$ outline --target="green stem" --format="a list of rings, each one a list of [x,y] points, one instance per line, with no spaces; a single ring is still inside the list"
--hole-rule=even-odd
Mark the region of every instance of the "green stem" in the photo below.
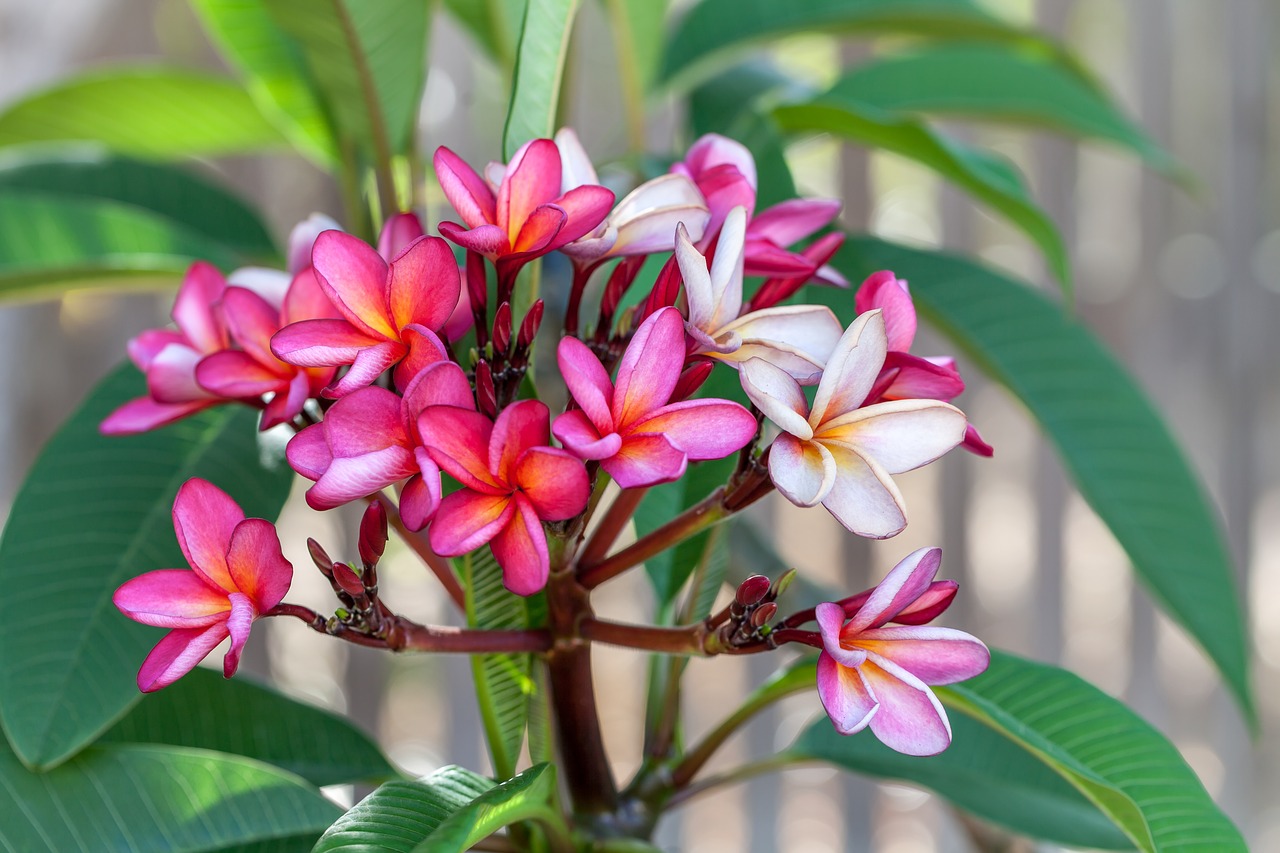
[[[643,86],[640,78],[629,18],[623,0],[606,0],[610,18],[618,67],[624,118],[626,125],[628,142],[632,155],[645,152],[644,97]]]
[[[664,805],[664,811],[683,805],[693,798],[718,788],[743,782],[755,776],[788,768],[801,762],[785,753],[781,753],[772,757],[743,765],[731,771],[708,778],[700,783],[689,785],[674,793]]]

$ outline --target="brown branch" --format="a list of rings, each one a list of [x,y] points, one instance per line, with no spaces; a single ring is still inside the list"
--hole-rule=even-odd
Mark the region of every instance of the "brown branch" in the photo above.
[[[599,524],[579,555],[578,560],[579,564],[588,566],[598,563],[606,557],[610,549],[633,516],[649,489],[644,488],[623,489],[606,511]]]
[[[399,652],[404,651],[481,654],[498,653],[547,652],[552,646],[551,634],[541,629],[507,630],[478,630],[420,624],[401,616],[387,616],[387,624],[376,634],[364,633],[338,620],[328,620],[310,608],[289,604],[281,604],[261,616],[292,616],[302,621],[314,630],[351,643]]]

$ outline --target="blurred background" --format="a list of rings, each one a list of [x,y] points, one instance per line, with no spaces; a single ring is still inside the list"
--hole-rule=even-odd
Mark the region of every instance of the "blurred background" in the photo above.
[[[893,541],[868,542],[844,535],[829,517],[772,499],[758,508],[759,522],[776,526],[785,557],[808,575],[854,591],[866,587],[912,549],[938,543],[945,549],[943,575],[961,580],[961,594],[945,621],[996,645],[1067,667],[1115,695],[1172,738],[1256,851],[1280,850],[1280,440],[1280,210],[1280,109],[1269,93],[1280,91],[1280,9],[1266,0],[994,0],[984,5],[1057,34],[1097,72],[1137,121],[1197,176],[1190,192],[1146,170],[1126,153],[1020,132],[956,130],[1018,162],[1071,248],[1081,315],[1131,369],[1162,411],[1220,507],[1237,565],[1255,646],[1254,675],[1262,729],[1253,739],[1204,658],[1132,585],[1122,552],[1065,479],[1055,456],[1017,405],[961,361],[970,388],[959,402],[997,450],[989,461],[959,453],[899,480],[911,508],[911,526]],[[695,851],[962,851],[983,835],[948,807],[909,787],[846,779],[826,768],[794,770],[696,800],[660,828],[664,849]],[[466,659],[439,656],[390,659],[273,620],[247,653],[245,666],[290,693],[353,716],[409,772],[424,773],[448,763],[487,768]],[[11,366],[0,378],[0,507],[6,509],[40,446],[97,380],[122,358],[128,337],[165,322],[171,294],[75,294],[57,302],[0,305],[0,357]],[[920,167],[819,139],[788,152],[803,194],[844,198],[846,226],[915,245],[954,247],[1047,288],[1053,286],[1033,245]],[[186,4],[157,0],[0,0],[0,104],[87,67],[129,59],[218,68],[221,64]],[[493,71],[452,22],[437,15],[420,127],[425,152],[445,143],[474,164],[498,157],[506,95]],[[570,118],[597,163],[626,152],[615,71],[599,8],[585,2],[574,35]],[[297,158],[278,156],[206,164],[260,207],[280,237],[312,211],[338,213],[337,195],[324,174]],[[639,653],[603,648],[595,660],[609,750],[620,776],[629,777],[640,758],[645,662]],[[705,731],[777,665],[767,656],[692,662],[686,703],[690,732]],[[291,600],[331,609],[324,580],[306,570],[305,537],[314,536],[336,555],[353,553],[356,515],[312,512],[293,499],[280,522],[287,553],[299,569]],[[729,745],[716,767],[780,749],[821,710],[815,696],[798,696],[778,706]],[[408,553],[391,552],[382,587],[401,610],[422,621],[451,622],[447,601]],[[821,86],[835,79],[841,63],[866,55],[867,43],[808,37],[779,44],[776,59]],[[653,600],[642,576],[634,573],[600,591],[600,608],[607,617],[648,620]],[[676,105],[660,105],[648,129],[651,150],[682,150],[688,143]],[[428,200],[431,222],[452,216],[437,190]],[[946,341],[930,336],[915,348],[926,355],[948,352]]]

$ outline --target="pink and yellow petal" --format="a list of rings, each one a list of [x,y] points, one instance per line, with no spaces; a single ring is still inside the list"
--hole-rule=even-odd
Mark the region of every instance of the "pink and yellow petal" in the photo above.
[[[612,421],[620,431],[625,431],[627,426],[645,418],[667,403],[678,381],[684,364],[685,344],[684,322],[678,310],[668,306],[653,314],[643,322],[630,341],[619,363],[616,384],[612,402]]]
[[[230,607],[226,591],[213,587],[192,571],[180,569],[166,569],[148,572],[125,582],[114,593],[112,601],[125,616],[140,623],[164,628],[201,628],[223,620]]]
[[[830,491],[822,499],[823,506],[849,531],[868,538],[883,539],[895,535],[906,526],[905,505],[900,492],[888,473],[871,459],[862,457],[848,447],[833,443],[822,443],[823,448],[831,455],[836,472]]]
[[[528,500],[518,494],[513,499],[514,512],[505,527],[495,535],[490,544],[495,558],[502,568],[504,586],[516,595],[528,596],[540,591],[546,584],[549,573],[549,556],[544,530],[536,512]]]
[[[712,398],[688,400],[665,406],[632,425],[635,433],[660,433],[691,460],[698,461],[722,458],[741,449],[756,435],[758,425],[754,416],[745,408],[734,402]]]
[[[868,688],[873,692],[880,704],[879,712],[870,720],[869,726],[878,739],[893,750],[907,755],[924,756],[939,754],[949,746],[951,739],[951,729],[944,709],[929,687],[909,673],[886,660],[870,656],[859,670]]]
[[[397,330],[414,323],[434,331],[443,327],[457,303],[461,287],[457,264],[447,243],[439,237],[421,237],[406,248],[390,265],[388,290],[391,319]]]
[[[602,461],[602,468],[623,488],[639,488],[675,480],[684,475],[689,458],[684,451],[677,447],[664,435],[653,433],[627,435],[616,454]]]
[[[817,666],[817,688],[820,699],[838,733],[846,735],[855,733],[866,727],[881,710],[876,696],[867,686],[861,677],[859,668],[843,667],[825,652],[819,655]]]
[[[520,457],[514,469],[512,482],[528,500],[542,520],[557,521],[570,518],[585,510],[590,494],[590,484],[582,462],[564,450],[542,446],[531,448]]]
[[[140,668],[137,681],[139,689],[143,692],[153,692],[169,685],[188,673],[229,635],[225,621],[220,621],[205,628],[177,629],[170,631],[150,652]]]
[[[235,526],[246,518],[239,505],[225,492],[206,480],[194,478],[187,481],[179,488],[172,509],[175,531],[181,550],[194,571],[212,584],[229,592],[235,591],[236,587],[227,567],[226,555]]]
[[[959,444],[965,435],[966,419],[962,412],[949,404],[932,400],[903,400],[883,402],[855,410],[826,423],[817,431],[816,440],[836,442],[855,448],[860,455],[873,459],[891,475],[915,469],[935,460]]]
[[[946,685],[966,680],[984,672],[990,664],[990,652],[983,643],[971,635],[959,630],[929,626],[891,626],[862,631],[856,639],[856,644],[868,654],[893,663],[927,685]]]
[[[516,511],[511,494],[493,495],[483,494],[470,489],[464,489],[443,497],[429,530],[429,541],[434,551],[443,556],[458,556],[469,552],[488,542],[508,524]]]
[[[909,606],[928,590],[941,564],[941,549],[935,547],[918,549],[899,561],[873,590],[846,627],[845,635],[851,637],[868,628],[877,628],[890,621],[900,612]]]
[[[239,591],[248,597],[259,612],[265,612],[280,603],[289,589],[292,580],[293,566],[283,555],[278,534],[274,525],[264,519],[252,518],[239,523],[233,533],[227,557],[229,571]]]
[[[388,266],[375,249],[356,237],[341,231],[324,231],[317,237],[312,254],[314,269],[323,289],[336,308],[357,328],[371,336],[386,339],[398,338],[397,329],[393,326],[388,310]]]
[[[833,487],[837,474],[836,465],[828,450],[815,442],[802,441],[784,432],[778,436],[771,445],[769,455],[769,475],[781,494],[794,504],[804,507],[812,506],[824,500]]]

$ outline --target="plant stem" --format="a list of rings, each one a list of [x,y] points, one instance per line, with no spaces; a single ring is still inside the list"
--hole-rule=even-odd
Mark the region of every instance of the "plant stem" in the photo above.
[[[725,488],[720,487],[700,502],[622,550],[592,565],[585,565],[580,568],[579,581],[586,589],[591,589],[711,526],[729,515],[730,511],[724,506]]]
[[[643,82],[640,77],[631,25],[624,3],[619,0],[607,0],[608,7],[622,93],[623,109],[629,147],[633,155],[645,151],[644,102]]]
[[[706,655],[703,645],[706,635],[705,629],[701,624],[692,626],[666,628],[653,626],[617,623],[588,617],[580,622],[580,634],[585,639],[623,647],[677,655]]]
[[[548,631],[541,629],[492,630],[461,629],[449,626],[422,625],[402,616],[389,616],[391,624],[380,636],[362,634],[339,623],[336,629],[322,616],[310,608],[289,604],[281,604],[261,616],[292,616],[308,624],[312,629],[356,644],[401,651],[479,654],[545,652],[551,648],[552,640]]]
[[[648,488],[623,489],[605,513],[595,531],[578,556],[578,563],[585,565],[599,563],[608,553],[622,531],[633,516],[643,498],[648,492]]]

